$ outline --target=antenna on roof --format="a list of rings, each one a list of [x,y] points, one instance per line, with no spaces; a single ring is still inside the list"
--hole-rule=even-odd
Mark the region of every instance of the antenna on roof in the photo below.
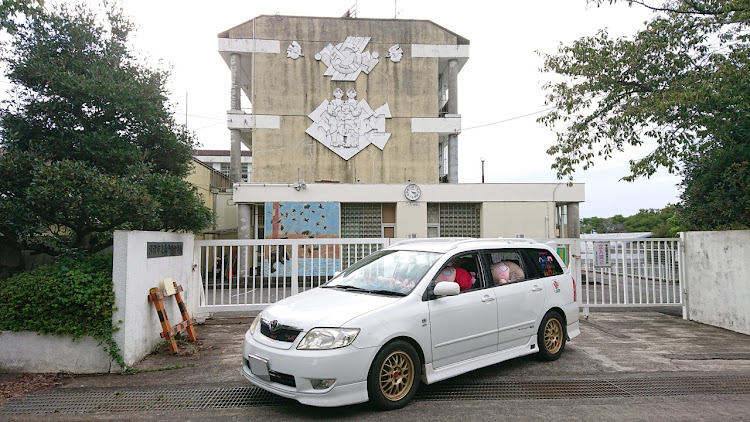
[[[344,18],[356,18],[357,1],[355,4],[347,10],[347,12],[341,17]]]

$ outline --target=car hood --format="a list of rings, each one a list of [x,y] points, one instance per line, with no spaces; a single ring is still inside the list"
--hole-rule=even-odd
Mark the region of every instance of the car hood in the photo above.
[[[316,288],[311,290],[286,298],[266,308],[263,312],[262,319],[268,321],[276,320],[279,324],[300,329],[304,331],[317,327],[339,327],[352,319],[395,302],[404,298],[360,293],[323,288]]]

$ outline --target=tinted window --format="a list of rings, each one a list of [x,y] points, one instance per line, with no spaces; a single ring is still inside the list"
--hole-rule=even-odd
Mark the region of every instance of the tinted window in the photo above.
[[[564,272],[558,261],[552,252],[542,249],[526,249],[524,252],[529,261],[529,265],[533,268],[533,272],[536,273],[536,277],[547,277],[560,275],[564,273]]]

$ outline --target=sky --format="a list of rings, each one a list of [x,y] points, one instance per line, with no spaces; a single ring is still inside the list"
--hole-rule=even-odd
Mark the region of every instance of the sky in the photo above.
[[[510,2],[419,0],[282,0],[268,1],[121,0],[124,11],[135,22],[134,49],[152,65],[171,68],[172,75],[168,87],[177,121],[188,125],[204,149],[229,149],[230,136],[224,120],[230,99],[230,72],[217,51],[217,34],[263,14],[339,17],[355,5],[358,18],[388,18],[429,20],[470,40],[470,58],[458,76],[458,107],[463,129],[459,137],[459,183],[480,183],[483,157],[485,183],[560,183],[551,167],[554,159],[545,152],[556,140],[555,132],[535,121],[545,109],[543,84],[554,76],[539,72],[544,60],[537,52],[553,54],[560,43],[566,44],[605,28],[614,36],[634,35],[653,14],[641,6],[628,7],[625,1],[596,7],[585,0],[531,0]],[[575,172],[574,183],[585,183],[586,200],[580,207],[580,217],[631,215],[644,208],[661,208],[678,200],[678,177],[660,171],[650,178],[631,183],[618,180],[628,174],[628,160],[644,156],[649,148],[647,143],[642,147],[629,149],[606,161],[599,161],[589,170]]]

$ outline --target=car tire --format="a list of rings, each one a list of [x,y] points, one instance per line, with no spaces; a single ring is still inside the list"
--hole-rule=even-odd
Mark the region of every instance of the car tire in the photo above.
[[[368,374],[367,383],[369,398],[372,405],[379,409],[386,410],[392,410],[404,407],[415,395],[421,380],[421,363],[418,354],[412,345],[405,341],[397,340],[385,345],[377,354],[371,366]]]
[[[539,328],[537,337],[539,352],[537,355],[540,360],[547,361],[553,361],[559,358],[562,354],[565,347],[567,336],[566,329],[566,325],[562,316],[556,311],[550,311],[545,315]]]

